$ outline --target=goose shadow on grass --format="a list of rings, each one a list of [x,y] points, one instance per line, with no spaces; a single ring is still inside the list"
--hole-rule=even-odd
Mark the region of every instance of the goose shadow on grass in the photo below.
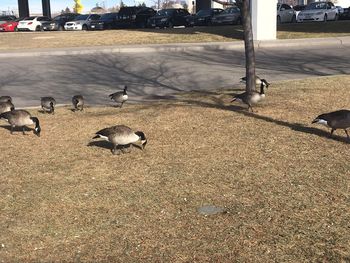
[[[110,150],[112,150],[113,146],[112,144],[106,141],[102,140],[97,140],[99,141],[91,141],[86,145],[89,147],[95,147],[102,148]],[[122,153],[130,153],[133,149],[134,148],[138,148],[136,149],[143,150],[137,145],[131,144],[126,148],[120,145],[117,146],[117,150],[120,150],[125,149],[126,151]]]
[[[180,102],[185,103],[190,106],[195,106],[220,109],[229,111],[233,111],[237,113],[248,117],[253,118],[267,122],[276,124],[277,125],[290,128],[294,131],[303,133],[310,134],[344,143],[350,143],[346,136],[341,136],[333,134],[331,137],[330,130],[325,130],[314,127],[310,127],[302,123],[292,123],[285,121],[272,118],[268,116],[264,116],[253,112],[248,112],[246,107],[242,106],[230,105],[226,105],[222,99],[218,98],[211,98],[214,103],[193,100],[189,99],[179,99]],[[200,92],[202,94],[206,92]],[[337,129],[340,131],[343,129]]]
[[[16,133],[21,133],[22,136],[23,128],[21,127],[14,127],[13,130],[13,135],[18,134]],[[33,132],[33,128],[32,128],[25,126],[24,125],[24,131],[26,132],[26,136],[27,135],[31,134],[27,132]],[[0,129],[1,128],[5,129],[9,131],[10,134],[11,130],[11,126],[9,125],[0,125]]]

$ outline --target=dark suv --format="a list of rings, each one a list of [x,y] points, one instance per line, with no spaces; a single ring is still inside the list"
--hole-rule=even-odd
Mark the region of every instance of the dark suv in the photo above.
[[[223,9],[219,8],[212,8],[210,9],[203,9],[198,11],[194,17],[194,25],[199,26],[201,25],[208,26],[212,24],[212,18],[216,15],[217,15],[223,11]]]
[[[120,28],[129,27],[133,27],[144,28],[148,25],[147,24],[148,19],[156,14],[156,12],[154,9],[146,7],[140,7],[135,6],[131,7],[122,7],[119,11],[118,18],[116,22],[116,26]]]
[[[158,11],[156,15],[148,20],[148,26],[151,27],[157,27],[162,28],[166,27],[171,28],[174,26],[183,26],[188,27],[193,26],[194,22],[193,17],[186,9],[178,8],[173,8],[171,9],[165,9]]]
[[[89,28],[91,30],[98,30],[111,29],[116,28],[116,22],[118,18],[118,13],[114,12],[116,13],[107,13],[103,14],[99,20],[91,22]]]
[[[64,30],[64,27],[65,23],[73,20],[80,14],[76,13],[65,13],[67,14],[62,14],[58,16],[57,16],[50,22],[48,22],[42,23],[42,26],[43,30],[48,31],[53,31],[57,30],[59,31]]]

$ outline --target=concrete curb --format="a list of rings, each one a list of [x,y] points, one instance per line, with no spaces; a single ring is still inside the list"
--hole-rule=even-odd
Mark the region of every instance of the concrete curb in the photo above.
[[[0,58],[23,57],[46,56],[82,55],[86,54],[105,53],[139,53],[162,52],[182,52],[191,51],[214,50],[229,50],[244,49],[244,41],[236,41],[234,42],[223,42],[201,43],[189,43],[167,44],[139,45],[128,45],[108,46],[86,47],[63,48],[51,49],[40,49],[20,51],[16,51],[0,52]],[[320,45],[327,46],[350,47],[350,37],[337,37],[333,38],[321,38],[299,39],[270,40],[264,41],[259,41],[255,42],[256,49],[263,48],[271,48],[275,47],[290,48],[319,46]]]

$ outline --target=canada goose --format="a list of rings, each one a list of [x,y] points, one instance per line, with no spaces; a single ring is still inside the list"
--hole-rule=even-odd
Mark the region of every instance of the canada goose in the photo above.
[[[350,140],[349,134],[348,134],[347,130],[350,126],[350,110],[346,110],[342,109],[344,110],[340,110],[328,113],[322,114],[316,117],[312,122],[313,123],[323,124],[324,125],[331,128],[331,136],[336,129],[344,129],[348,139]]]
[[[92,139],[101,138],[112,143],[113,144],[112,153],[116,154],[117,147],[119,145],[123,147],[124,148],[128,147],[132,144],[137,145],[143,150],[144,149],[146,144],[147,144],[147,140],[144,133],[140,131],[135,132],[130,128],[124,125],[118,125],[103,129],[97,132],[95,137]],[[118,155],[120,152],[117,153]]]
[[[74,107],[75,110],[79,110],[80,107],[80,111],[83,111],[84,103],[84,99],[82,95],[76,95],[72,97],[72,103]]]
[[[271,84],[267,82],[266,79],[261,79],[260,77],[256,76],[256,85],[261,85],[262,82],[264,86],[268,88],[268,86]],[[245,83],[246,81],[246,77],[242,77],[241,80],[241,82]]]
[[[6,112],[10,111],[15,109],[13,104],[11,103],[13,102],[8,101],[6,102],[0,102],[0,114]]]
[[[125,86],[123,91],[116,92],[109,95],[109,98],[110,96],[111,100],[113,100],[118,103],[122,103],[120,105],[120,109],[123,105],[125,101],[126,102],[128,99],[127,90],[127,86]]]
[[[249,92],[245,92],[234,96],[234,97],[231,102],[238,101],[242,102],[248,105],[248,112],[250,108],[252,111],[253,112],[252,104],[255,104],[261,100],[265,98],[264,87],[265,87],[263,83],[264,82],[261,82],[260,87],[260,92],[255,91]]]
[[[50,97],[42,97],[41,100],[41,106],[44,112],[46,112],[54,114],[54,107],[56,104],[56,102],[54,98]]]
[[[5,102],[12,102],[12,98],[9,96],[0,96],[0,103]]]
[[[4,119],[8,121],[11,126],[11,134],[13,134],[13,131],[14,127],[22,127],[23,134],[25,134],[25,126],[27,125],[31,125],[35,124],[35,128],[33,130],[34,134],[35,134],[40,137],[41,128],[40,127],[38,118],[34,117],[32,117],[30,113],[28,111],[24,110],[14,110],[3,113],[0,114],[0,119]]]

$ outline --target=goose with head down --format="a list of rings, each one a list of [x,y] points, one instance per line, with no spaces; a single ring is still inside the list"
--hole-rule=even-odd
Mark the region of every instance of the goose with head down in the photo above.
[[[54,110],[55,110],[54,108],[56,104],[56,102],[54,98],[52,97],[42,97],[41,100],[41,106],[43,111],[46,112],[53,114],[54,114]]]
[[[12,135],[15,127],[22,127],[23,134],[25,134],[25,126],[30,125],[35,125],[33,131],[35,135],[40,136],[41,128],[39,123],[39,119],[36,117],[32,117],[30,113],[28,111],[24,110],[14,110],[6,112],[0,114],[0,119],[4,119],[8,121],[8,122],[11,126],[11,130],[10,131]]]
[[[131,144],[136,145],[143,150],[147,144],[147,140],[144,133],[141,131],[137,131],[135,132],[130,128],[124,125],[118,125],[106,128],[105,128],[97,132],[93,139],[101,138],[113,144],[112,153],[115,154],[119,154],[120,152],[116,150],[119,145],[124,153],[124,149],[128,148]]]
[[[313,123],[325,125],[327,127],[331,128],[331,135],[330,133],[331,137],[336,129],[343,129],[345,132],[349,141],[350,139],[347,129],[350,128],[350,111],[348,110],[343,109],[336,111],[322,114],[316,117],[312,122]]]

